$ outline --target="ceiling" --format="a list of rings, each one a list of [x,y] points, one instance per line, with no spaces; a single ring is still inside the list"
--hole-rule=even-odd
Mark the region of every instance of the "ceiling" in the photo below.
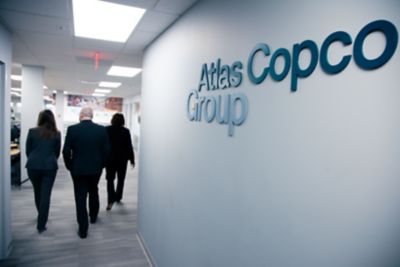
[[[49,89],[44,91],[47,96],[54,90],[64,90],[70,93],[89,94],[97,87],[96,83],[102,81],[122,82],[120,87],[113,90],[110,95],[120,97],[127,97],[141,94],[141,74],[131,78],[116,77],[105,75],[112,64],[116,65],[134,67],[142,67],[142,60],[144,49],[168,27],[178,19],[180,15],[193,5],[198,0],[106,0],[111,2],[143,8],[147,10],[145,14],[130,36],[126,43],[120,43],[75,37],[74,32],[72,8],[72,0],[0,0],[0,21],[12,31],[13,53],[13,63],[12,74],[21,75],[21,64],[44,66],[44,82]],[[100,52],[100,61],[99,68],[95,70],[94,54]],[[12,87],[17,88],[21,86],[20,82],[12,81]]]

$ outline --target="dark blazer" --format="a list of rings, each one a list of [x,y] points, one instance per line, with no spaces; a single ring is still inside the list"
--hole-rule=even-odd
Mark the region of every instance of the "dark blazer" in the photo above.
[[[63,156],[66,167],[70,171],[72,176],[84,176],[101,175],[102,169],[105,166],[109,151],[109,141],[105,127],[99,125],[94,123],[90,120],[85,120],[77,124],[70,126],[67,131],[63,152]]]
[[[41,129],[38,127],[29,130],[26,142],[26,153],[27,159],[26,168],[34,170],[51,170],[58,169],[57,159],[60,155],[61,143],[61,137],[60,133],[53,137],[48,139],[44,139],[40,134]]]
[[[135,164],[134,152],[133,150],[130,133],[128,129],[124,127],[111,126],[106,127],[110,143],[111,152],[107,166],[117,166],[123,163],[125,164],[128,160],[133,164]]]

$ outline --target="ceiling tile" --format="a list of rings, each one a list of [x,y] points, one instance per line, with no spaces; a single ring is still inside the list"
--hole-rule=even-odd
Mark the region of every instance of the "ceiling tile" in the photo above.
[[[158,35],[157,33],[152,32],[138,31],[134,31],[133,33],[128,40],[124,48],[124,53],[136,53],[145,49],[147,45],[151,43]]]
[[[0,10],[0,15],[12,30],[21,30],[37,32],[41,32],[51,34],[55,34],[70,35],[72,32],[70,28],[70,20],[58,18],[27,14],[25,13],[20,13],[12,11]]]
[[[29,45],[29,50],[34,56],[40,60],[40,64],[46,67],[52,67],[56,65],[60,65],[64,66],[68,64],[74,64],[74,61],[72,45],[72,37],[67,35],[56,35],[41,33],[37,33],[17,30],[13,35],[16,36],[27,46]],[[15,57],[21,57],[24,55],[20,55],[21,51],[14,51]]]
[[[153,9],[156,11],[168,13],[179,15],[183,13],[194,4],[198,0],[160,0]]]
[[[116,60],[114,61],[114,65],[132,67],[141,68],[142,66],[143,54],[141,53],[137,53],[139,54],[120,54]]]
[[[151,11],[147,11],[139,23],[136,29],[140,31],[144,31],[151,32],[159,34],[162,32],[178,18],[178,16],[176,15],[168,14],[160,12]]]
[[[77,93],[92,93],[93,85],[83,84],[80,80],[91,81],[98,81],[105,80],[122,82],[121,87],[113,91],[114,96],[133,96],[139,94],[141,89],[141,74],[131,78],[114,77],[105,75],[112,64],[136,67],[142,67],[143,50],[169,26],[189,7],[196,1],[192,0],[102,0],[116,3],[139,7],[147,9],[146,13],[126,43],[119,43],[90,39],[74,37],[71,7],[71,0],[0,0],[0,20],[10,27],[13,34],[13,61],[23,64],[41,65],[45,67],[45,83],[51,89],[66,90]],[[100,52],[100,65],[98,70],[94,69],[94,52]]]
[[[70,18],[70,9],[69,0],[59,0],[55,1],[41,0],[17,0],[19,1],[13,0],[0,0],[0,9],[6,9],[14,11],[46,16],[53,17],[65,18],[66,19]]]
[[[81,62],[83,60],[90,61],[90,65],[91,63],[92,65],[95,60],[95,52],[87,50],[83,50],[75,49],[74,54],[77,61],[77,62]],[[114,60],[118,57],[119,53],[103,52],[99,52],[99,64],[102,65],[106,64],[107,65],[111,65]]]
[[[73,44],[74,48],[88,50],[95,52],[121,52],[124,46],[124,43],[111,42],[107,41],[91,39],[76,37],[74,37]]]
[[[28,64],[39,65],[39,60],[36,58],[25,44],[24,42],[20,40],[17,36],[13,36],[12,40],[13,46],[13,57],[12,59],[14,63],[19,63]]]
[[[125,5],[137,7],[146,9],[150,9],[154,7],[158,0],[102,0],[105,1],[120,4]]]
[[[58,35],[36,32],[16,30],[13,35],[17,36],[27,44],[34,47],[39,46],[43,48],[50,49],[56,51],[61,51],[72,48],[72,44],[73,38],[69,35]]]

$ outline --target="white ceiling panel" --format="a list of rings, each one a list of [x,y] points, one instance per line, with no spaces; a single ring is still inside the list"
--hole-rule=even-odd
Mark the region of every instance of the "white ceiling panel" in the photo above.
[[[156,11],[168,13],[179,15],[183,13],[194,4],[198,0],[160,0],[153,9]]]
[[[39,60],[34,56],[27,45],[16,36],[14,35],[12,39],[13,47],[13,62],[18,63],[20,63],[38,65],[40,64]]]
[[[27,44],[34,47],[38,46],[48,48],[52,50],[59,51],[70,49],[72,48],[73,41],[73,37],[70,35],[57,35],[38,32],[34,32],[17,30],[13,34],[17,36]]]
[[[114,52],[114,53],[122,51],[124,45],[123,43],[111,42],[107,41],[90,39],[86,38],[75,37],[73,41],[73,48],[87,50],[94,52]]]
[[[55,0],[51,1],[45,0],[0,0],[0,9],[6,9],[14,11],[46,16],[52,17],[56,17],[68,19],[70,18],[70,5],[69,7],[70,1],[68,0]]]
[[[158,0],[102,0],[104,1],[111,2],[119,4],[131,6],[147,9],[152,9],[156,4]]]
[[[66,54],[59,53],[55,53],[51,55],[49,55],[49,51],[45,49],[37,47],[37,48],[34,49],[33,53],[34,53],[36,57],[40,58],[40,60],[41,64],[47,68],[56,68],[61,65],[63,66],[67,66],[75,64],[75,62],[71,57],[70,55]]]
[[[137,52],[142,50],[158,36],[158,34],[153,32],[148,32],[142,31],[136,30],[138,31],[134,31],[130,38],[128,40],[124,48],[124,53],[137,53]]]
[[[75,50],[75,55],[76,55],[75,59],[77,60],[77,63],[83,63],[83,61],[86,61],[86,64],[94,65],[95,63],[95,52],[90,51],[86,50]],[[115,53],[99,52],[99,57],[98,62],[99,66],[108,65],[106,66],[111,66],[112,62],[119,56],[119,53]]]
[[[136,29],[140,31],[144,31],[156,33],[160,34],[162,32],[178,18],[178,15],[166,14],[166,13],[151,11],[147,11],[140,22],[139,23]]]
[[[41,16],[15,12],[13,11],[0,10],[0,15],[10,27],[14,30],[22,30],[36,32],[41,32],[51,34],[58,34],[71,35],[72,33],[70,26],[70,20],[58,18]]]
[[[114,61],[114,65],[132,67],[141,68],[142,66],[143,54],[141,53],[137,54],[120,54],[116,60]]]

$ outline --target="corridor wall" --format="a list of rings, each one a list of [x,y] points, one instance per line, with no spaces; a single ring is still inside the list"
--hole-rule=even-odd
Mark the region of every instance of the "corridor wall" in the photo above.
[[[11,230],[10,191],[10,123],[10,84],[11,62],[12,51],[11,36],[7,29],[0,23],[0,105],[0,155],[0,259],[8,256],[11,248]]]
[[[400,1],[253,1],[203,0],[196,4],[146,50],[143,65],[141,142],[139,184],[139,233],[155,265],[159,267],[222,267],[265,266],[278,267],[366,267],[399,266],[400,234],[400,74],[400,50],[398,46],[389,60],[379,68],[368,70],[361,68],[354,59],[353,50],[356,38],[364,27],[373,21],[386,20],[400,30]],[[297,91],[291,90],[293,60],[288,75],[281,81],[274,81],[269,73],[264,81],[258,84],[251,82],[247,70],[249,56],[258,43],[267,43],[272,53],[266,57],[258,50],[253,66],[254,76],[260,76],[275,51],[286,47],[292,59],[294,46],[308,40],[316,42],[320,54],[322,44],[329,34],[344,30],[351,38],[351,44],[333,43],[328,51],[329,64],[338,64],[345,55],[352,55],[348,66],[337,74],[326,74],[318,60],[314,71],[307,77],[297,79]],[[198,95],[215,97],[238,94],[244,94],[248,101],[248,114],[241,125],[235,125],[233,136],[228,136],[228,124],[188,119],[196,103],[188,102],[190,92],[198,89],[200,83],[207,83],[202,64],[216,65],[219,58],[221,65],[231,66],[236,61],[242,62],[242,82],[236,87],[208,91],[204,85]],[[367,59],[376,59],[382,54],[388,41],[383,32],[373,32],[366,37],[361,49]],[[299,69],[306,69],[310,62],[311,54],[306,48],[299,57]],[[284,72],[283,55],[277,59],[276,72]],[[243,108],[238,102],[233,114],[239,114]]]

